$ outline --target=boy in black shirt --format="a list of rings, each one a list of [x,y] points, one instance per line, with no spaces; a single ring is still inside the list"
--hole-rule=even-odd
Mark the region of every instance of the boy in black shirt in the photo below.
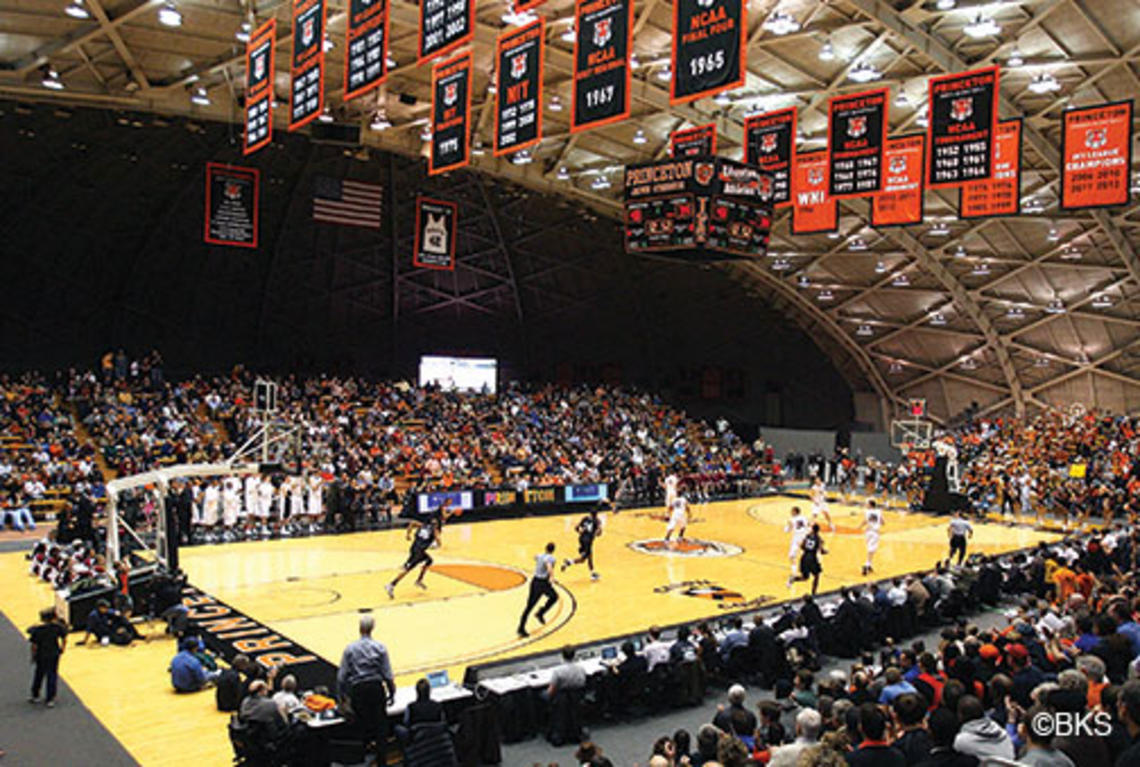
[[[433,563],[433,559],[427,552],[433,545],[438,543],[440,524],[439,519],[433,518],[426,524],[418,525],[415,529],[408,558],[401,571],[392,582],[386,584],[385,589],[390,598],[394,598],[394,588],[406,575],[422,563],[421,571],[415,582],[418,587],[426,590],[426,584],[422,581],[427,571]]]
[[[34,665],[34,673],[29,703],[38,703],[41,686],[46,682],[46,692],[45,705],[49,708],[53,707],[57,691],[59,658],[66,648],[67,630],[56,618],[54,608],[44,608],[40,613],[41,623],[29,629],[32,661]]]
[[[591,573],[591,579],[596,581],[601,577],[594,569],[592,548],[595,539],[601,536],[602,531],[597,509],[594,508],[578,522],[575,529],[579,537],[579,557],[572,560],[568,558],[564,560],[561,568],[563,572],[572,565],[587,562]]]

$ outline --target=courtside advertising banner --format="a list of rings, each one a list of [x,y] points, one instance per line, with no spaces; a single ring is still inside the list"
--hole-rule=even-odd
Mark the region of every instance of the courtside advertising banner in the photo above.
[[[783,206],[791,203],[791,180],[797,128],[797,108],[786,109],[745,118],[745,163],[758,166],[772,174],[773,182],[773,193],[772,202],[774,206]]]
[[[540,18],[527,26],[504,33],[498,38],[497,49],[495,132],[494,155],[499,156],[538,144],[541,140],[542,111],[542,91],[544,48],[544,19]]]
[[[714,155],[716,151],[717,130],[715,124],[709,124],[672,133],[670,137],[670,157],[679,158],[703,155]]]
[[[961,186],[959,200],[959,218],[963,219],[1018,215],[1020,211],[1020,172],[1022,120],[1018,118],[999,122],[995,138],[995,149],[992,177],[988,180],[967,183]]]
[[[206,167],[204,241],[211,244],[256,248],[258,241],[259,170],[210,162]]]
[[[574,88],[571,109],[571,131],[576,132],[612,123],[627,118],[630,113],[631,74],[630,55],[632,48],[633,0],[577,0],[575,18]]]
[[[389,0],[349,0],[349,15],[346,27],[346,48],[344,82],[345,90],[344,99],[348,101],[368,92],[383,82],[387,75],[387,57],[389,21]]]
[[[745,79],[744,55],[746,30],[746,14],[742,0],[674,0],[674,28],[672,54],[671,103],[688,102],[723,90],[743,86]]]
[[[324,0],[295,0],[293,7],[293,52],[291,76],[289,131],[297,130],[318,117],[324,108],[324,94],[323,79],[325,59],[324,46],[326,5]]]
[[[457,204],[450,202],[417,196],[416,214],[414,266],[424,268],[443,270],[454,270],[457,226]]]
[[[845,96],[833,97],[829,104],[830,195],[834,198],[859,197],[879,192],[882,186],[883,158],[888,128],[889,89],[881,89]]]
[[[276,19],[270,19],[252,35],[246,46],[246,81],[244,154],[251,154],[268,144],[272,137],[272,110],[275,58],[276,30]]]
[[[469,138],[470,90],[472,61],[470,52],[466,52],[454,58],[433,67],[433,116],[431,150],[429,161],[429,174],[436,174],[467,165],[469,161]]]
[[[932,188],[950,187],[991,178],[995,136],[998,123],[999,67],[991,67],[963,73],[930,78],[928,89],[928,113],[929,117],[927,185]]]
[[[822,150],[797,154],[793,172],[792,183],[793,207],[791,229],[794,235],[835,232],[838,228],[838,209],[836,200],[829,195],[828,173],[830,165],[827,152]]]
[[[884,156],[886,170],[883,191],[872,198],[872,227],[880,227],[906,225],[922,223],[924,214],[924,160],[925,134],[919,133],[887,140]]]
[[[1062,139],[1062,180],[1060,208],[1068,210],[1085,208],[1118,206],[1127,203],[1130,197],[1130,180],[1133,102],[1129,100],[1096,106],[1065,110],[1063,114]]]
[[[420,4],[419,49],[419,64],[436,56],[444,54],[472,40],[474,35],[475,11],[474,0],[421,0]]]

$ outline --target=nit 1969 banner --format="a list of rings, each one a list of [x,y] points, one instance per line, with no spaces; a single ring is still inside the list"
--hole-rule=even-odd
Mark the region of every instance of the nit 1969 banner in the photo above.
[[[474,35],[475,9],[475,0],[420,0],[419,54],[419,62],[441,55],[471,41]]]
[[[675,104],[711,95],[721,90],[739,87],[744,84],[744,57],[746,29],[746,14],[742,0],[675,0],[672,57],[671,102]]]
[[[246,46],[246,82],[244,154],[251,154],[268,144],[272,137],[272,108],[276,29],[276,19],[270,19],[252,35]]]
[[[716,145],[717,133],[715,124],[709,124],[675,132],[670,135],[670,157],[679,158],[703,155],[714,155],[716,151]]]
[[[417,267],[444,270],[453,270],[455,266],[456,235],[458,215],[456,203],[423,197],[417,197],[415,237],[413,264]]]
[[[344,100],[349,100],[365,94],[383,82],[387,74],[387,56],[389,21],[389,0],[350,0],[346,32],[346,47],[344,83],[345,87]]]
[[[293,6],[293,48],[289,131],[299,129],[319,116],[324,106],[324,45],[326,6],[324,0],[295,0]]]
[[[256,248],[258,241],[258,217],[259,171],[255,169],[210,162],[206,167],[204,241],[211,244]]]
[[[831,99],[829,107],[829,137],[830,169],[829,194],[836,198],[854,197],[877,193],[882,188],[883,156],[888,128],[889,89],[881,89]]]
[[[1130,175],[1133,133],[1133,102],[1128,100],[1103,105],[1065,110],[1063,114],[1061,159],[1062,163],[1061,194],[1060,208],[1068,210],[1084,208],[1117,206],[1127,203],[1130,197]]]
[[[1018,118],[999,122],[994,143],[994,155],[991,179],[963,184],[960,189],[959,202],[959,218],[963,219],[1018,215],[1020,211],[1020,168],[1022,120]]]
[[[527,26],[505,33],[498,38],[497,50],[495,132],[494,155],[500,156],[541,142],[542,106],[542,85],[544,50],[544,19],[540,18]]]
[[[630,85],[631,79],[630,57],[633,23],[633,0],[577,0],[575,18],[574,92],[571,107],[571,131],[575,132],[608,124],[628,117],[630,113]]]
[[[432,141],[429,162],[429,174],[436,174],[466,165],[469,161],[469,138],[470,88],[472,60],[470,52],[465,52],[448,61],[436,65],[433,69]]]
[[[919,133],[887,140],[884,156],[885,176],[882,192],[872,197],[872,226],[877,227],[905,225],[922,223],[924,215],[924,162],[925,134]]]
[[[822,150],[797,154],[792,180],[793,207],[791,229],[794,235],[832,232],[838,230],[838,213],[837,202],[830,196],[828,179],[829,167],[828,153]]]
[[[791,203],[791,179],[797,127],[797,108],[791,108],[745,118],[745,162],[759,167],[771,173],[773,178],[773,194],[772,201],[775,206],[785,205]]]
[[[994,139],[998,122],[999,67],[990,67],[963,73],[930,78],[928,90],[929,100],[928,156],[927,185],[934,189],[991,178]]]

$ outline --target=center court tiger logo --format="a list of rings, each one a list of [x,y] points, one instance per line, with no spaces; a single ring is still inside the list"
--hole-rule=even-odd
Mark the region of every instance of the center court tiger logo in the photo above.
[[[525,53],[521,53],[512,57],[511,62],[511,76],[517,80],[522,78],[527,73],[527,58]]]
[[[715,541],[688,538],[683,540],[666,541],[661,539],[644,539],[631,542],[627,546],[633,550],[645,554],[659,556],[674,556],[706,558],[735,556],[743,553],[743,549],[733,544]]]
[[[972,116],[973,112],[973,99],[968,97],[954,99],[951,106],[950,117],[957,122],[962,122]]]
[[[594,25],[592,40],[595,47],[600,48],[606,45],[612,37],[612,18],[599,19]]]
[[[777,147],[777,136],[773,133],[769,133],[762,136],[760,150],[764,153],[769,154],[775,151]]]
[[[1084,142],[1085,146],[1090,149],[1096,149],[1104,146],[1107,142],[1107,129],[1102,128],[1100,129],[1089,129],[1085,131]]]
[[[847,132],[850,137],[855,138],[861,137],[867,133],[867,115],[853,116],[848,121],[847,128]]]

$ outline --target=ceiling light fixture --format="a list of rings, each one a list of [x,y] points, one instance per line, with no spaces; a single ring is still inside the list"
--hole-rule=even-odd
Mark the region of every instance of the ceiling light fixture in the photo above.
[[[934,312],[930,317],[929,324],[935,326],[944,326],[947,322],[943,312]]]
[[[901,362],[897,361],[891,361],[888,368],[890,374],[901,374],[903,371],[903,366]]]
[[[158,10],[158,19],[161,24],[171,27],[179,27],[182,23],[182,15],[173,3],[168,1]]]
[[[432,135],[431,127],[430,123],[425,123],[422,127],[419,135],[422,141],[426,142],[431,141]]]
[[[205,107],[210,105],[211,101],[205,88],[203,87],[198,87],[192,94],[190,98],[191,103],[196,105]]]
[[[975,265],[971,272],[972,276],[987,276],[992,272],[987,261],[982,261]]]
[[[973,357],[965,357],[961,362],[962,369],[971,371],[977,369],[978,365],[977,360]]]
[[[910,283],[909,277],[904,273],[900,273],[892,279],[892,286],[897,287],[908,287]]]
[[[955,258],[964,258],[968,257],[968,253],[963,246],[959,244],[953,254]]]
[[[1045,310],[1048,314],[1060,314],[1066,311],[1064,304],[1059,298],[1051,300]]]
[[[591,183],[591,189],[598,191],[609,189],[612,185],[607,175],[603,173],[598,175]]]
[[[805,274],[800,274],[797,280],[798,286],[802,288],[806,288],[810,287],[810,281],[809,277]]]
[[[639,127],[636,131],[632,139],[633,143],[640,145],[647,143],[648,139],[643,129]]]
[[[983,16],[979,14],[974,20],[964,25],[963,32],[968,36],[975,39],[979,39],[1000,34],[1002,27],[991,18]]]
[[[1024,63],[1023,57],[1018,48],[1014,48],[1006,60],[1006,66],[1009,68],[1014,68],[1022,66]]]
[[[372,131],[383,131],[392,126],[384,111],[380,110],[374,116],[369,126]]]
[[[1070,245],[1064,249],[1060,255],[1061,260],[1070,261],[1080,260],[1082,257],[1082,251],[1077,246]]]
[[[533,160],[533,154],[528,150],[520,150],[513,155],[511,159],[512,163],[516,165],[523,165],[530,164]]]
[[[85,19],[90,18],[90,13],[82,6],[82,0],[73,0],[70,4],[65,7],[65,13],[72,18],[81,19]]]
[[[763,28],[775,35],[781,36],[797,32],[801,29],[801,25],[799,21],[789,14],[785,12],[777,11],[768,17],[763,24]]]
[[[334,117],[329,106],[327,104],[321,113],[318,117],[318,120],[323,123],[330,123],[334,122]],[[430,132],[429,137],[430,139]]]
[[[956,0],[937,0],[936,5],[937,10],[947,11],[956,7]]]
[[[874,331],[871,325],[867,324],[860,324],[856,331],[856,335],[863,337],[869,337],[874,335]]]
[[[42,75],[41,84],[46,88],[53,90],[62,90],[66,87],[59,76],[58,72],[46,64],[41,69]]]
[[[572,23],[563,32],[560,37],[563,42],[572,43],[576,42],[576,30],[574,24]]]
[[[780,257],[776,259],[773,263],[771,268],[775,271],[785,271],[791,268],[791,263],[788,259]]]
[[[1023,309],[1020,307],[1015,305],[1010,307],[1007,311],[1006,316],[1009,319],[1014,319],[1018,320],[1023,319],[1025,315]]]
[[[714,103],[719,106],[724,107],[730,106],[734,101],[726,90],[719,91],[714,98]]]
[[[834,294],[832,290],[828,289],[824,289],[820,291],[817,297],[820,302],[828,302],[834,300]]]
[[[1047,235],[1047,239],[1052,242],[1057,242],[1060,238],[1060,233],[1055,227],[1051,227]]]
[[[570,175],[568,170],[565,166],[561,166],[558,171],[556,175],[557,180],[564,181],[570,180]]]
[[[554,112],[558,112],[562,111],[563,107],[561,100],[559,95],[555,94],[551,98],[548,106],[549,110]]]
[[[851,69],[847,77],[853,81],[859,83],[867,83],[882,78],[882,73],[874,65],[867,62],[860,62]]]
[[[636,54],[630,54],[630,67],[632,70],[636,70],[640,68],[641,64]]]
[[[947,236],[951,233],[949,228],[944,222],[938,222],[927,231],[930,236],[941,237]]]
[[[875,268],[875,273],[880,274],[885,273],[888,269],[887,265],[882,261],[877,261]]]
[[[1102,293],[1093,298],[1090,305],[1094,308],[1101,309],[1110,308],[1112,305],[1112,299],[1106,294]]]
[[[667,65],[661,69],[657,71],[656,76],[657,79],[664,82],[670,81],[672,78],[672,71],[670,66]]]
[[[905,92],[900,89],[895,98],[894,105],[898,107],[906,108],[910,106],[910,102]]]
[[[477,137],[472,141],[472,154],[477,156],[481,156],[485,154],[485,150],[483,142],[481,138]]]
[[[1028,86],[1029,90],[1035,94],[1041,95],[1054,92],[1061,89],[1061,84],[1050,72],[1037,74],[1031,81]]]
[[[322,47],[324,52],[329,52],[335,48],[335,43],[327,35],[323,40]]]
[[[853,251],[862,251],[867,250],[868,246],[861,236],[853,236],[848,243],[848,250]]]
[[[835,59],[835,51],[832,42],[829,40],[825,41],[818,54],[818,58],[822,61],[830,61]]]

